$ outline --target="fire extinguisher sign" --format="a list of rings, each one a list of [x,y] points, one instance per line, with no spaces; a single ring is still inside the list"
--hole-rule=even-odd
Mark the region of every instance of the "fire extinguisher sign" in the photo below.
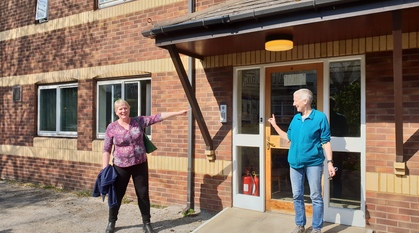
[[[243,189],[244,192],[249,192],[249,185],[248,184],[244,184]]]

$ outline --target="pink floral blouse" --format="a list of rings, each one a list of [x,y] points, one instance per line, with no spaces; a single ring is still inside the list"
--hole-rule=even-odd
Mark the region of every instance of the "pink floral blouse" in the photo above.
[[[113,156],[114,158],[113,162],[116,166],[123,167],[128,167],[142,163],[146,162],[147,157],[143,140],[143,131],[142,129],[151,125],[163,121],[161,114],[151,116],[143,116],[131,117],[129,128],[129,130],[127,130],[115,121],[109,124],[106,130],[105,135],[103,152],[107,152],[111,153],[112,146],[114,146]]]

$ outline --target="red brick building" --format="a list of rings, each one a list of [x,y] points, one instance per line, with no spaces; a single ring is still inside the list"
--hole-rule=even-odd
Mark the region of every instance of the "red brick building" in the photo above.
[[[295,111],[292,105],[292,92],[302,87],[311,89],[315,95],[314,107],[328,114],[330,121],[335,164],[338,168],[338,176],[331,181],[324,175],[325,221],[370,228],[378,232],[418,232],[419,174],[418,145],[419,83],[419,26],[415,17],[419,12],[419,1],[257,1],[234,0],[223,1],[164,0],[160,1],[80,0],[62,3],[55,0],[19,1],[0,1],[0,79],[1,111],[0,178],[29,181],[71,189],[91,190],[101,166],[103,137],[107,124],[116,119],[111,105],[116,98],[125,98],[133,107],[132,114],[145,115],[188,108],[193,109],[187,119],[174,118],[153,126],[148,133],[159,150],[149,155],[151,198],[152,204],[175,205],[218,211],[230,206],[263,211],[292,212],[287,159],[287,145],[274,133],[266,119],[275,114],[280,125],[286,129]],[[289,50],[272,51],[264,45],[272,39],[284,39]],[[255,174],[259,184],[249,183],[250,174]],[[129,195],[135,195],[131,187]]]

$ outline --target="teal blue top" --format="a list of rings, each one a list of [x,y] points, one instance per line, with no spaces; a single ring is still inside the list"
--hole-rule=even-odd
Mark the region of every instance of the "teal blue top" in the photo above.
[[[325,157],[323,151],[322,145],[330,141],[330,127],[326,115],[318,110],[312,109],[312,111],[308,117],[303,121],[301,113],[296,114],[291,122],[287,132],[287,136],[291,143],[288,155],[288,162],[292,168],[297,169],[309,166],[317,166],[322,164]]]

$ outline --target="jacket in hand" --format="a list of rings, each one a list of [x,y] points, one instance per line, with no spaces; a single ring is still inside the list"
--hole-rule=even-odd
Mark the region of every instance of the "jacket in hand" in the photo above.
[[[102,194],[102,200],[104,201],[106,195],[108,194],[108,204],[111,209],[113,207],[119,204],[117,202],[116,191],[114,185],[114,183],[117,177],[117,174],[113,166],[109,165],[106,165],[108,166],[103,169],[102,169],[98,175],[94,188],[92,196],[94,197],[98,197]]]

